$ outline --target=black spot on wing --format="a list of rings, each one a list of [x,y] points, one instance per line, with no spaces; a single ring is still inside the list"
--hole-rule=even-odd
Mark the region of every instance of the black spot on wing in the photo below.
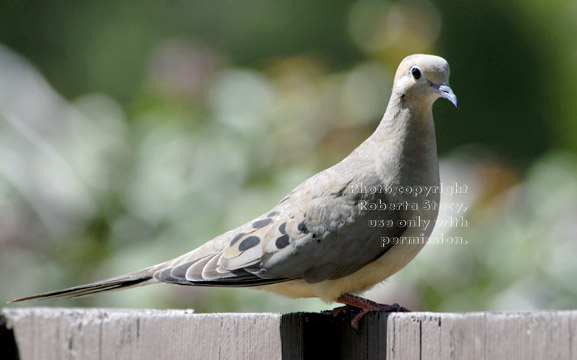
[[[245,239],[240,243],[238,247],[239,251],[245,251],[259,244],[260,242],[260,238],[256,236],[250,236]]]
[[[240,233],[236,235],[231,241],[229,245],[230,247],[231,245],[231,247],[243,237],[247,234],[244,233]]]
[[[252,225],[254,229],[258,229],[263,227],[273,222],[273,219],[269,218],[264,218],[266,219],[259,220],[252,223]]]
[[[277,248],[281,249],[289,245],[290,244],[289,240],[290,240],[289,236],[286,234],[283,235],[276,239],[275,244]]]
[[[279,232],[282,234],[286,234],[286,223],[287,222],[283,223],[279,226]]]
[[[299,223],[297,227],[298,230],[304,234],[308,234],[309,232],[309,231],[306,226],[305,222],[304,221],[300,223]]]

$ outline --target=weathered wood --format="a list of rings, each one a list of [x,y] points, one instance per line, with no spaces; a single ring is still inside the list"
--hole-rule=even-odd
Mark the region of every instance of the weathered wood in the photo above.
[[[279,328],[280,314],[193,314],[187,311],[169,310],[164,311],[152,310],[74,309],[42,308],[24,308],[22,309],[5,309],[4,313],[8,319],[8,327],[13,328],[22,360],[100,359],[258,359],[281,359],[281,345]]]
[[[0,317],[0,358],[10,360],[19,358],[23,360],[36,359],[289,359],[426,359],[577,359],[577,311],[510,313],[414,313],[397,314],[371,313],[364,318],[357,333],[350,326],[351,313],[335,318],[329,313],[259,314],[196,314],[186,311],[33,308],[3,309],[7,322],[4,327]]]
[[[577,359],[577,311],[502,313],[465,313],[459,314],[433,313],[394,314],[389,317],[387,344],[387,360],[399,359],[407,360],[414,359],[431,360],[440,359]]]

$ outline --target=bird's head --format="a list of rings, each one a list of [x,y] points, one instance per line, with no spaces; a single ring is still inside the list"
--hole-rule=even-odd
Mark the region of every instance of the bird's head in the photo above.
[[[449,78],[450,70],[447,61],[440,57],[431,55],[416,54],[406,57],[399,66],[396,73],[394,83],[394,89],[402,99],[430,106],[437,98],[442,97],[450,101],[456,107],[458,106],[457,97],[449,86]]]

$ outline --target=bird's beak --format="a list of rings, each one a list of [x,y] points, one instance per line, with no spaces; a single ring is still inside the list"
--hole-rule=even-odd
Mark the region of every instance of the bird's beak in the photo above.
[[[442,85],[432,84],[433,87],[437,89],[441,97],[445,98],[451,102],[454,106],[458,108],[458,101],[456,96],[448,85]]]

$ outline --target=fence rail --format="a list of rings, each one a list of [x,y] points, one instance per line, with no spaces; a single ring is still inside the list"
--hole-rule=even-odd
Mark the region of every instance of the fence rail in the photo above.
[[[185,310],[141,310],[54,308],[5,308],[0,316],[0,358],[8,360],[113,359],[340,359],[432,359],[577,359],[577,311],[510,313],[409,313],[399,314],[371,313],[364,318],[357,333],[350,326],[350,314],[335,318],[329,313],[296,313],[286,314],[254,313],[198,314]]]

